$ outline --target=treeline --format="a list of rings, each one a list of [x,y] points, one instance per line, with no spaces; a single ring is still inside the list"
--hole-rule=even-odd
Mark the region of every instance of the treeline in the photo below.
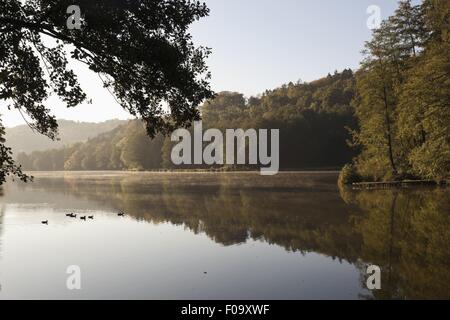
[[[412,6],[410,0],[401,2],[395,14],[383,22],[380,28],[374,31],[372,40],[365,45],[366,57],[356,75],[356,84],[357,94],[354,101],[355,110],[360,128],[354,132],[353,142],[363,150],[352,164],[346,166],[341,175],[341,182],[348,183],[358,180],[395,180],[413,178],[442,180],[449,177],[450,165],[450,0],[426,0],[420,5]]]
[[[375,181],[407,179],[429,179],[440,180],[449,178],[450,165],[450,0],[424,0],[421,5],[413,6],[410,0],[403,0],[394,14],[382,23],[379,29],[374,30],[372,40],[365,44],[365,58],[356,74],[349,69],[310,83],[290,83],[274,90],[267,91],[260,96],[247,99],[240,93],[224,92],[201,107],[204,128],[253,128],[280,129],[280,169],[338,168],[348,163],[341,172],[340,181],[346,183],[361,180]],[[55,150],[18,155],[17,159],[26,170],[144,170],[173,168],[170,157],[173,144],[168,137],[158,136],[153,140],[148,139],[140,122],[134,121],[85,142]]]
[[[348,146],[346,142],[351,137],[347,128],[356,129],[356,122],[351,105],[355,92],[355,78],[352,70],[345,70],[310,83],[290,83],[274,90],[267,91],[260,96],[246,99],[241,93],[227,92],[219,93],[215,98],[201,106],[202,119],[204,129],[211,128],[225,129],[248,128],[280,129],[280,169],[336,168],[341,167],[355,156],[355,151]],[[149,139],[141,122],[136,120],[93,138],[85,143],[79,143],[68,147],[41,152],[34,152],[30,154],[20,153],[17,158],[25,170],[153,170],[179,168],[173,166],[170,157],[173,144],[168,137],[159,135],[153,140]],[[203,165],[189,168],[205,168]]]

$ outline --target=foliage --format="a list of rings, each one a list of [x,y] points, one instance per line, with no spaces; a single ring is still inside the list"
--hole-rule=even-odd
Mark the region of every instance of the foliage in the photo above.
[[[53,92],[69,107],[77,106],[88,98],[80,87],[75,73],[68,68],[68,58],[77,60],[85,64],[103,80],[105,87],[112,92],[117,100],[127,111],[143,120],[148,134],[153,137],[159,132],[182,126],[187,126],[194,120],[199,118],[198,105],[213,94],[208,84],[209,74],[204,61],[210,49],[194,46],[189,31],[189,24],[208,15],[209,11],[205,4],[193,1],[153,0],[137,1],[77,0],[82,12],[82,30],[69,30],[66,25],[67,16],[66,9],[74,2],[67,0],[0,0],[0,100],[6,100],[8,106],[28,115],[31,120],[30,127],[54,140],[57,133],[57,122],[45,105],[47,99]],[[2,154],[1,162],[11,164],[2,168],[2,175],[16,172],[7,152]],[[171,112],[164,111],[164,103]]]
[[[265,93],[261,96],[247,99],[240,93],[223,92],[201,106],[204,129],[213,127],[223,131],[228,128],[273,128],[280,129],[280,164],[282,169],[323,168],[332,168],[339,167],[350,160],[355,154],[347,145],[345,141],[351,137],[345,127],[355,128],[355,120],[350,105],[354,90],[354,78],[351,70],[344,71],[311,83],[289,84]],[[173,144],[168,137],[158,135],[151,141],[145,134],[144,127],[134,120],[125,125],[91,139],[83,144],[77,144],[60,149],[19,155],[18,159],[28,170],[138,170],[173,169],[170,157]],[[238,170],[246,168],[237,166],[221,168]],[[209,168],[203,165],[193,168]]]
[[[338,184],[341,186],[349,185],[353,183],[361,181],[361,178],[357,172],[355,166],[352,164],[346,164],[342,169],[340,172],[338,179]]]
[[[357,92],[354,102],[355,112],[358,118],[359,128],[353,135],[353,143],[362,147],[362,152],[355,160],[358,173],[373,180],[393,180],[411,177],[440,180],[448,178],[450,173],[450,54],[450,38],[448,30],[450,29],[450,5],[449,1],[429,0],[420,5],[412,6],[409,0],[402,0],[394,16],[383,22],[380,28],[374,31],[373,39],[366,44],[366,57],[357,73]]]

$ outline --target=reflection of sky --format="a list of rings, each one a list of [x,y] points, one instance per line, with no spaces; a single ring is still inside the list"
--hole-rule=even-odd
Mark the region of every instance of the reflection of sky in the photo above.
[[[3,286],[0,298],[133,298],[246,299],[269,299],[356,298],[361,291],[359,283],[359,272],[354,266],[314,253],[303,254],[286,252],[283,248],[252,240],[244,244],[226,247],[213,242],[204,234],[196,235],[181,227],[165,223],[157,225],[141,222],[128,218],[120,218],[110,213],[98,212],[94,221],[83,222],[66,218],[63,213],[42,206],[38,208],[15,206],[8,206],[5,221],[6,232],[2,236],[2,250],[0,264],[0,281]],[[68,291],[64,285],[67,278],[66,268],[70,265],[81,266],[82,291]],[[41,219],[50,219],[49,227],[40,224]]]
[[[382,290],[375,293],[376,298],[447,298],[449,294],[448,268],[449,246],[448,189],[435,189],[362,191],[340,190],[336,187],[337,173],[284,173],[271,177],[262,177],[257,173],[81,173],[37,173],[35,181],[29,184],[6,184],[0,205],[4,212],[0,236],[0,283],[4,285],[0,297],[57,297],[202,298],[358,298],[364,284],[365,264],[376,264],[382,268]],[[85,291],[68,293],[64,286],[66,267],[77,264],[82,267]],[[82,221],[65,217],[68,212],[95,216],[95,220]],[[126,217],[117,217],[118,210],[125,210]],[[49,220],[49,225],[42,225],[41,220]]]
[[[3,231],[0,237],[0,282],[3,287],[0,298],[113,298],[265,299],[358,298],[358,294],[363,293],[359,282],[360,272],[354,265],[316,253],[293,253],[280,246],[249,238],[237,244],[227,232],[248,228],[246,225],[232,224],[233,212],[228,212],[228,217],[219,225],[209,225],[213,235],[221,237],[221,232],[225,232],[225,240],[235,244],[226,245],[202,231],[197,234],[185,226],[168,223],[151,223],[129,216],[122,218],[117,216],[117,208],[100,196],[90,198],[81,193],[75,193],[84,185],[75,185],[72,179],[66,184],[67,189],[48,180],[44,183],[38,178],[33,184],[23,185],[11,184],[5,185]],[[181,184],[198,182],[198,176],[210,178],[209,184],[224,183],[217,175],[170,175],[154,175],[143,194],[141,188],[128,185],[129,194],[118,194],[140,204],[141,208],[135,207],[136,211],[156,212],[155,220],[162,219],[158,214],[168,209],[153,200],[165,194],[151,195],[149,202],[139,202],[142,196],[154,189],[154,181],[166,177],[176,178]],[[82,291],[68,291],[64,285],[67,278],[66,270],[69,265],[80,265],[82,272]],[[239,179],[231,179],[232,175],[221,175],[222,179],[230,179],[229,184],[238,183],[243,187],[253,175],[242,174]],[[64,214],[72,211],[84,215],[95,215],[95,220],[89,221],[67,218]],[[287,180],[282,175],[266,180],[269,184],[278,181],[284,186],[294,181],[298,184],[301,178]],[[312,184],[306,173],[303,181],[312,189],[325,189],[320,183]],[[193,191],[198,189],[189,187],[185,196],[197,198]],[[265,222],[284,225],[282,213],[278,220]],[[241,187],[235,194],[225,193],[224,197],[233,197],[243,191]],[[167,194],[185,191],[168,188]],[[278,208],[282,211],[294,209],[291,202],[286,208]],[[49,226],[40,224],[42,220],[49,220]],[[116,188],[109,185],[105,192],[110,192]],[[301,214],[305,215],[308,207],[302,207]],[[288,193],[280,193],[286,202]],[[160,188],[165,183],[155,182]],[[111,198],[117,194],[105,194]],[[296,192],[291,197],[300,197]],[[222,197],[212,201],[223,201]],[[208,219],[208,212],[202,216]]]

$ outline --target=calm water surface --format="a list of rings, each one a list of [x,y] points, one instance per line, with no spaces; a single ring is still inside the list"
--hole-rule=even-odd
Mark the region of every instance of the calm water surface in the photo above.
[[[282,173],[273,177],[263,177],[253,173],[104,173],[35,173],[35,182],[27,184],[8,182],[0,192],[0,299],[25,298],[87,299],[91,298],[180,299],[408,299],[450,298],[450,195],[448,189],[429,189],[370,191],[339,190],[336,185],[337,173]],[[366,269],[371,263],[382,267],[382,290],[370,291],[366,289]],[[67,290],[67,267],[75,264],[81,268],[81,290]],[[94,215],[94,220],[83,221],[66,217],[71,211],[81,215]],[[119,210],[125,211],[126,217],[116,216]],[[49,220],[49,225],[42,225],[41,220]]]

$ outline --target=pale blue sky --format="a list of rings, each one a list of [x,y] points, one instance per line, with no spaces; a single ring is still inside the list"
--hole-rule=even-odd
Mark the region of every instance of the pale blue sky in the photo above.
[[[368,17],[367,8],[373,4],[380,8],[382,18],[392,14],[397,6],[397,0],[205,0],[212,12],[209,17],[195,24],[192,31],[197,41],[203,45],[213,48],[213,53],[209,61],[213,76],[212,83],[215,90],[232,90],[242,92],[248,95],[254,95],[288,82],[297,80],[310,81],[322,77],[335,70],[358,67],[364,42],[370,39],[371,31],[367,26]]]
[[[310,81],[345,68],[357,68],[361,59],[361,51],[366,40],[370,39],[371,32],[367,26],[368,15],[367,8],[372,5],[379,6],[383,18],[392,14],[397,6],[397,0],[205,0],[211,10],[210,16],[194,24],[191,29],[195,42],[200,45],[211,47],[213,52],[208,61],[212,74],[212,86],[215,91],[229,90],[243,92],[246,96],[255,95],[289,82],[299,80]],[[57,118],[96,122],[114,118],[126,119],[128,116],[101,85],[100,80],[81,64],[75,64],[82,86],[93,101],[93,105],[85,105],[72,109],[67,109],[56,99],[51,99],[48,104]],[[7,127],[25,123],[18,112],[4,110],[5,103],[0,103],[3,122]]]

